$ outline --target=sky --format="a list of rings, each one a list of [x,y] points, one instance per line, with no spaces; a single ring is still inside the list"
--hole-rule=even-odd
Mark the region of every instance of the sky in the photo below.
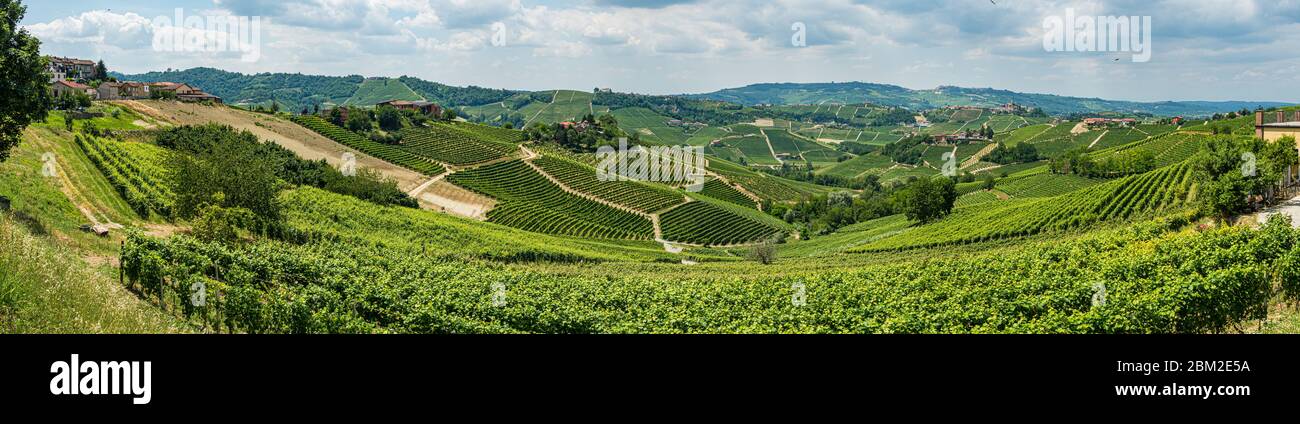
[[[281,72],[328,75],[412,76],[447,84],[530,90],[611,88],[616,91],[655,94],[699,93],[764,82],[878,82],[922,90],[947,85],[1135,101],[1187,100],[1300,101],[1300,0],[1120,0],[1114,1],[928,0],[554,0],[190,0],[28,1],[23,27],[41,40],[43,53],[104,61],[111,70],[126,74],[204,66],[246,73]],[[172,25],[178,10],[202,25],[222,17],[246,17],[261,24],[256,38],[245,37],[259,54],[236,51],[197,51],[158,41],[194,34],[215,41],[224,33]],[[1077,37],[1069,49],[1049,48],[1051,41],[1079,35],[1049,21],[1065,22],[1075,28],[1086,28],[1086,17],[1137,17],[1134,36],[1114,39],[1114,49],[1102,41],[1102,51],[1079,51],[1088,41]],[[1136,43],[1123,50],[1121,42],[1146,40],[1139,29],[1149,29],[1148,60],[1135,59]]]

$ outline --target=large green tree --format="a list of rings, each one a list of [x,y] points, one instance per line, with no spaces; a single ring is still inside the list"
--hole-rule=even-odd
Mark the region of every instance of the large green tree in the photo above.
[[[50,78],[46,71],[46,60],[40,55],[40,41],[18,26],[27,8],[16,0],[0,0],[0,83],[0,116],[0,162],[9,158],[10,151],[20,140],[22,131],[32,122],[44,119],[51,103],[48,87]]]
[[[957,196],[955,184],[951,178],[937,178],[921,177],[895,193],[895,203],[902,213],[909,219],[927,223],[937,219],[951,212]]]

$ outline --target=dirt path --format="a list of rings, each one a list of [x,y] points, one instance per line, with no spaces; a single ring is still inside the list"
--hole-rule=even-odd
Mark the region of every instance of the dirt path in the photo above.
[[[784,162],[777,156],[771,143],[769,138],[764,130],[760,128],[760,132],[763,136],[767,145],[772,156],[779,164]]]
[[[524,125],[525,128],[535,120],[540,114],[553,105],[556,101],[558,97],[559,90],[556,90],[553,94],[552,101],[545,106],[532,116]]]
[[[1082,122],[1078,122],[1071,130],[1071,135],[1076,135],[1081,134],[1088,131],[1087,126]]]
[[[93,205],[85,195],[81,193],[77,186],[71,179],[68,170],[73,169],[61,155],[53,155],[56,166],[54,170],[55,176],[59,181],[60,190],[88,220],[92,226],[101,226],[112,229],[119,229],[124,227],[112,221],[104,211]],[[51,152],[55,150],[42,137],[36,136],[31,139],[44,150]]]
[[[423,190],[415,197],[420,202],[422,207],[482,221],[487,219],[487,213],[496,206],[496,200],[465,189],[445,181],[440,180]]]
[[[981,161],[983,157],[991,153],[999,145],[996,143],[991,143],[986,146],[962,163],[961,168],[966,168],[972,166]],[[954,156],[956,149],[954,146]]]
[[[1110,130],[1106,130],[1101,134],[1094,140],[1088,145],[1087,149],[1092,149],[1109,131]]]

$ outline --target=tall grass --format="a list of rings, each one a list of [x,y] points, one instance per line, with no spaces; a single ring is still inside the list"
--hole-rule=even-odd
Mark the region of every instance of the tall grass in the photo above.
[[[140,300],[120,286],[110,275],[116,273],[107,267],[92,266],[78,254],[49,238],[34,235],[7,214],[0,214],[0,333],[167,333],[188,331],[186,327]]]

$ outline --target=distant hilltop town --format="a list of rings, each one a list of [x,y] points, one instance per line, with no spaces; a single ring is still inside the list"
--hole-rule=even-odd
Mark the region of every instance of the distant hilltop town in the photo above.
[[[183,82],[151,82],[119,81],[107,75],[107,70],[102,62],[55,56],[47,56],[47,70],[50,75],[50,89],[55,97],[78,97],[83,95],[92,100],[172,99],[181,101],[222,103],[222,98],[205,92],[201,89]]]

